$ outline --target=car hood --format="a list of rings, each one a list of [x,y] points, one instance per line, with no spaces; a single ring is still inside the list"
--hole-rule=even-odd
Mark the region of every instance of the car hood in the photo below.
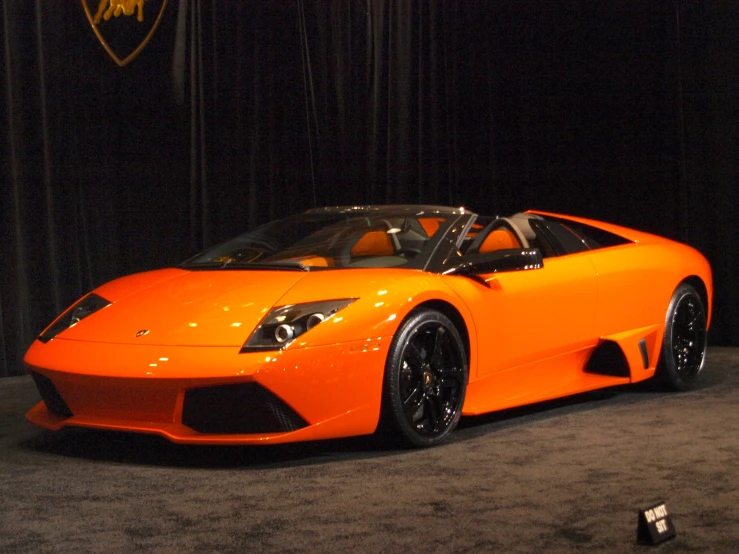
[[[307,274],[302,272],[258,270],[250,271],[188,271],[172,269],[140,274],[122,278],[105,285],[93,291],[111,302],[108,306],[94,313],[60,334],[59,339],[114,343],[150,345],[174,345],[241,346],[264,316],[287,291]]]

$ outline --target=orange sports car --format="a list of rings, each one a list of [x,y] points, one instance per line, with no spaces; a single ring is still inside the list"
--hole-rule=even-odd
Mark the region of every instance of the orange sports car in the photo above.
[[[324,207],[266,224],[196,256],[177,267],[124,276],[93,290],[64,312],[33,343],[24,360],[43,400],[26,414],[31,423],[53,430],[71,426],[160,434],[177,443],[224,444],[271,444],[377,433],[407,446],[430,446],[447,438],[463,415],[474,415],[655,377],[667,388],[686,389],[694,385],[704,362],[712,296],[712,274],[706,259],[691,247],[643,232],[581,218],[531,211],[507,217],[482,216],[460,208],[429,206]]]

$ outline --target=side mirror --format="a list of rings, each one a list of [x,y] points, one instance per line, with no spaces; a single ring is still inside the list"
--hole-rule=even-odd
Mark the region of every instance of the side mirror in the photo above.
[[[462,263],[444,272],[446,274],[469,276],[476,276],[481,274],[538,269],[543,268],[543,258],[539,249],[504,249],[488,253],[468,255],[462,258]]]

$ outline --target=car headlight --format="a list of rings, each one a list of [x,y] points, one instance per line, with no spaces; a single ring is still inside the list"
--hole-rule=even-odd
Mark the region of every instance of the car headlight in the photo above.
[[[46,343],[66,329],[75,325],[84,318],[112,303],[94,293],[90,293],[75,304],[56,319],[54,323],[47,328],[37,339],[42,342]]]
[[[247,340],[242,347],[241,352],[249,352],[281,349],[287,346],[302,334],[331,317],[339,311],[354,302],[357,298],[315,302],[277,307],[272,309],[264,318]]]

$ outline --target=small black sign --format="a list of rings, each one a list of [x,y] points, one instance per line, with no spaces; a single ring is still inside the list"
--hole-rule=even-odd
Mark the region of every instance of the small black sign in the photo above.
[[[665,503],[661,502],[643,510],[639,510],[638,516],[637,535],[637,542],[641,544],[655,545],[672,538],[676,536],[676,531],[666,507]]]

